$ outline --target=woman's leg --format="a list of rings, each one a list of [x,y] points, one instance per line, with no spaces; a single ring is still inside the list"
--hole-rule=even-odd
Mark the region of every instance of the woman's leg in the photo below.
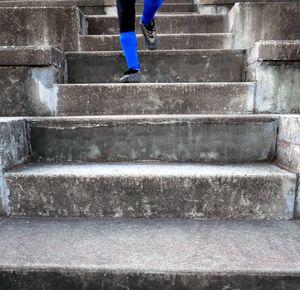
[[[129,69],[140,70],[140,65],[138,57],[138,50],[137,39],[135,31],[135,0],[117,0],[117,6],[119,19],[120,33],[120,40],[122,48],[124,52],[127,64]]]
[[[148,25],[151,24],[152,20],[153,20],[156,13],[163,3],[163,0],[144,0],[144,8],[142,17],[141,21],[144,25]]]

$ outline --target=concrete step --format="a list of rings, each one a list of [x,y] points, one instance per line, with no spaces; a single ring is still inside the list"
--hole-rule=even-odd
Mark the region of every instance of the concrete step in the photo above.
[[[46,290],[85,289],[105,289],[116,290],[125,289],[186,290],[190,289],[205,290],[210,289],[277,290],[297,290],[300,283],[300,254],[300,221],[286,222],[267,221],[263,222],[163,220],[108,220],[70,219],[26,219],[4,219],[0,227],[1,234],[0,239],[0,280],[5,290],[17,290],[21,284],[23,290],[41,289]]]
[[[158,33],[162,34],[179,33],[221,33],[229,31],[228,26],[228,15],[200,15],[196,14],[190,15],[182,14],[174,15],[160,15],[156,17],[156,21],[157,29]],[[99,35],[118,34],[119,29],[118,22],[118,18],[114,16],[86,16],[88,34],[93,35]],[[138,27],[139,23],[139,19],[137,19],[136,26]]]
[[[107,164],[46,164],[25,166],[7,174],[6,178],[10,193],[11,214],[15,216],[113,217],[162,218],[196,218],[213,219],[217,218],[258,219],[288,219],[293,218],[296,183],[296,174],[292,174],[273,165],[225,165],[159,164],[105,163]]]
[[[179,3],[177,4],[183,3],[190,4],[194,4],[194,1],[192,0],[164,0],[164,1],[163,5],[170,4]],[[142,4],[144,3],[144,0],[137,0],[136,3],[141,5]]]
[[[145,115],[125,116],[75,117],[34,118],[28,120],[29,126],[33,160],[58,162],[69,161],[82,161],[113,162],[154,160],[159,161],[182,162],[236,163],[273,161],[275,157],[275,149],[277,130],[277,117],[254,115],[223,115],[219,116],[195,115]]]
[[[140,51],[139,55],[143,71],[143,82],[240,82],[244,80],[245,58],[245,50],[176,50],[162,51],[158,50],[156,51]],[[128,69],[122,52],[71,52],[66,54],[68,70],[68,83],[105,83],[118,82],[124,71]]]
[[[165,3],[159,10],[157,14],[158,15],[162,13],[190,13],[197,12],[197,5],[196,5],[192,3]],[[102,15],[117,16],[117,7],[115,6],[88,6],[84,7],[80,7],[81,12],[85,15]],[[144,5],[137,2],[136,7],[136,13],[138,14],[142,14]]]
[[[244,113],[253,113],[254,105],[254,83],[154,83],[150,84],[104,84],[58,85],[58,94],[57,115],[66,116],[103,115],[146,114],[221,114]]]
[[[197,11],[197,7],[195,4],[185,3],[166,3],[160,7],[159,12],[160,13],[172,13],[191,12],[195,12]],[[138,3],[136,6],[136,12],[142,14],[143,12],[144,5]]]
[[[231,45],[231,39],[232,35],[229,33],[216,33],[214,34],[167,34],[159,35],[159,49],[163,50],[182,49],[230,49]],[[80,47],[81,51],[121,51],[119,36],[115,35],[85,35],[80,37]],[[139,49],[145,50],[147,49],[142,35],[138,35]]]

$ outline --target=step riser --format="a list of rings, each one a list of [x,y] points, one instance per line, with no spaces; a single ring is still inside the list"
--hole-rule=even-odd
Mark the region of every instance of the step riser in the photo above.
[[[163,50],[182,49],[230,49],[231,36],[227,34],[223,35],[203,35],[199,36],[191,35],[169,35],[171,36],[163,35],[159,36],[159,49]],[[119,38],[119,36],[103,36],[95,37],[83,36],[80,40],[80,49],[83,51],[120,51],[121,49]],[[146,50],[147,48],[144,41],[143,37],[139,34],[138,39],[139,49]]]
[[[206,290],[208,285],[213,289],[241,289],[245,290],[264,289],[280,289],[284,290],[297,289],[300,283],[300,277],[292,275],[276,275],[244,274],[236,275],[230,274],[226,275],[210,274],[183,274],[179,273],[173,274],[155,274],[143,273],[139,271],[128,273],[121,271],[116,273],[111,271],[103,272],[98,271],[82,272],[78,273],[70,271],[46,271],[40,270],[28,271],[6,271],[4,270],[0,272],[0,279],[3,283],[5,290],[16,290],[21,284],[23,290],[33,290],[32,285],[37,285],[41,288],[33,288],[36,289],[51,290],[80,289],[102,289],[119,290],[121,285],[127,289],[157,289],[166,290],[189,289]]]
[[[146,173],[138,176],[122,176],[122,174],[97,176],[84,175],[74,176],[70,175],[44,176],[35,175],[23,176],[8,176],[7,180],[9,185],[11,210],[12,215],[22,216],[102,217],[134,218],[195,218],[214,219],[218,218],[243,219],[289,219],[293,217],[293,201],[295,193],[296,176],[247,176],[209,174],[202,176],[179,176],[150,175]]]
[[[184,4],[180,3],[178,4],[166,4],[161,7],[158,13],[158,14],[163,13],[192,13],[197,11],[197,6],[193,4]],[[88,7],[81,7],[80,10],[86,15],[104,15],[117,16],[117,10],[116,6],[107,7],[101,6],[92,6]],[[136,13],[138,14],[142,14],[143,12],[143,5],[136,4]]]
[[[219,33],[228,32],[228,25],[227,16],[219,15],[215,16],[215,15],[188,15],[184,16],[157,16],[156,20],[156,24],[158,33],[162,34],[169,33]],[[93,35],[98,35],[119,34],[119,26],[117,17],[87,17],[88,30],[88,34]],[[139,27],[139,18],[136,22],[136,27]]]
[[[71,116],[92,115],[157,114],[213,114],[252,113],[254,101],[254,85],[240,84],[201,85],[197,84],[143,85],[116,85],[87,86],[65,85],[59,87],[58,99],[57,114],[62,116],[67,115]]]
[[[42,160],[47,161],[113,161],[111,162],[154,160],[176,162],[200,162],[235,163],[266,161],[273,161],[275,156],[275,146],[277,126],[276,122],[258,122],[248,121],[241,122],[229,121],[223,122],[166,120],[156,121],[135,119],[120,121],[86,122],[77,124],[72,122],[68,123],[45,125],[36,125],[32,122],[30,131],[34,161]]]
[[[173,51],[166,52],[162,51],[140,53],[140,60],[143,71],[143,82],[239,82],[244,80],[244,51],[204,51],[200,52],[191,50],[183,52]],[[126,64],[125,59],[121,53],[105,53],[97,54],[90,53],[86,54],[70,54],[67,61],[68,69],[68,83],[102,83],[119,82],[120,77],[126,69]]]

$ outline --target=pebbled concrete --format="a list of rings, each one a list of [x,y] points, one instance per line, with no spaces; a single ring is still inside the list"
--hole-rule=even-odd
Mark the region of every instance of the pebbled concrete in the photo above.
[[[167,51],[159,50],[154,51],[140,51],[139,55],[142,68],[143,77],[142,82],[236,82],[240,82],[244,80],[245,75],[244,71],[245,51],[241,50],[171,50]],[[127,69],[127,66],[122,52],[79,52],[77,53],[70,53],[66,54],[68,70],[68,83],[103,83],[120,82],[120,78]]]
[[[136,115],[129,116],[78,117],[42,118],[29,120],[32,155],[34,161],[105,161],[142,161],[149,160],[177,162],[236,163],[273,161],[275,157],[275,149],[277,130],[277,119],[270,116],[261,116],[257,115],[251,116],[237,116],[165,115]]]
[[[159,49],[163,50],[182,49],[230,49],[231,34],[225,33],[214,33],[212,34],[165,34],[159,35]],[[80,47],[81,51],[110,51],[121,50],[119,36],[115,35],[85,35],[80,37]],[[142,35],[138,35],[139,49],[147,49]]]
[[[150,289],[175,290],[179,289],[192,290],[224,289],[263,290],[297,290],[300,282],[300,269],[299,222],[236,222],[230,221],[226,222],[169,220],[111,220],[19,219],[10,219],[0,227],[0,281],[5,290],[72,289]]]
[[[227,16],[223,15],[200,15],[194,14],[190,15],[182,14],[174,15],[160,15],[156,17],[157,32],[161,34],[180,33],[218,33],[229,32],[228,25],[228,20]],[[118,18],[114,16],[87,16],[86,20],[88,24],[88,35],[97,35],[118,34]],[[136,23],[136,27],[138,27],[139,19],[137,19]]]
[[[195,218],[212,219],[228,218],[233,219],[293,219],[296,182],[296,175],[280,169],[272,165],[233,165],[221,166],[217,165],[163,164],[77,164],[65,165],[61,164],[51,165],[44,164],[23,167],[7,174],[6,178],[10,192],[11,214],[17,216],[114,217],[118,218],[123,217]]]
[[[117,84],[59,85],[58,96],[57,115],[65,116],[94,115],[143,114],[204,114],[219,113],[223,114],[240,113],[252,113],[254,101],[254,83],[164,83],[162,84]]]

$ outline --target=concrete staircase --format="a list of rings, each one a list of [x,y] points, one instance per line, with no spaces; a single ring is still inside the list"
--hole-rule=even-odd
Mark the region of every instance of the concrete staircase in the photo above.
[[[155,289],[190,290],[194,289],[289,290],[300,289],[300,223],[293,219],[298,179],[297,175],[278,166],[276,162],[277,141],[280,119],[279,115],[258,115],[253,112],[255,83],[246,81],[246,50],[232,49],[228,15],[201,15],[196,12],[196,6],[189,0],[169,0],[157,18],[160,45],[158,51],[147,51],[139,35],[140,56],[144,75],[142,84],[118,84],[119,77],[126,68],[118,41],[117,18],[93,7],[82,7],[79,51],[66,52],[66,82],[57,86],[57,116],[25,118],[30,158],[29,163],[12,169],[4,175],[10,199],[10,218],[0,217],[0,289],[135,289]],[[142,9],[138,1],[137,11]]]

